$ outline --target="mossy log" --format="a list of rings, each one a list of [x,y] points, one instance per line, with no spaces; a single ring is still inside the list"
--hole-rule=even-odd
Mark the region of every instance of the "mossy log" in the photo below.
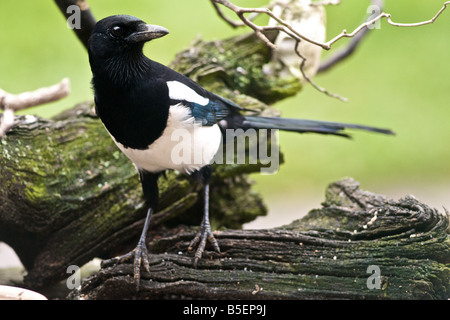
[[[303,219],[283,228],[268,230],[232,230],[266,212],[262,199],[252,190],[248,174],[260,170],[259,165],[220,165],[215,167],[211,190],[211,220],[214,229],[223,228],[215,234],[224,253],[220,257],[203,258],[195,270],[192,264],[192,255],[187,252],[187,245],[194,235],[202,214],[201,186],[174,172],[160,179],[160,206],[152,221],[149,239],[151,255],[151,274],[143,274],[142,289],[136,295],[131,265],[106,266],[95,276],[86,281],[80,290],[72,292],[70,298],[102,299],[115,298],[269,298],[273,299],[292,298],[447,299],[449,295],[449,260],[448,213],[442,214],[411,198],[395,201],[358,190],[357,182],[349,181],[336,183],[329,188],[323,208],[311,212]],[[139,180],[135,169],[115,146],[92,110],[92,102],[78,106],[50,120],[27,116],[18,117],[15,126],[0,143],[0,240],[9,244],[16,252],[27,270],[23,285],[36,289],[45,287],[67,277],[67,267],[71,265],[81,266],[95,257],[109,258],[126,252],[134,247],[142,228],[145,212]],[[194,49],[179,53],[172,66],[220,94],[264,114],[277,114],[267,104],[295,94],[302,88],[297,80],[262,74],[262,66],[270,61],[270,51],[252,36],[242,36],[218,42],[197,42]],[[380,277],[374,279],[375,289],[368,289],[368,266],[379,266]]]
[[[142,228],[146,211],[142,197],[142,192],[136,169],[116,147],[98,119],[91,114],[92,104],[78,105],[72,112],[77,115],[64,120],[46,120],[34,117],[19,117],[15,128],[8,134],[7,139],[0,141],[2,148],[0,154],[0,241],[6,242],[15,250],[27,271],[25,285],[35,288],[41,288],[67,277],[66,269],[70,265],[82,265],[95,257],[111,257],[134,246]],[[211,209],[215,212],[210,221],[214,227],[226,226],[236,228],[260,215],[265,214],[266,209],[258,194],[250,190],[251,183],[246,174],[255,169],[250,166],[243,168],[236,166],[220,166],[215,169],[210,193],[212,198]],[[202,186],[175,172],[169,172],[159,180],[160,202],[159,209],[152,218],[152,228],[156,229],[162,225],[170,226],[181,223],[195,225],[200,223],[202,215]]]
[[[85,281],[81,288],[72,292],[70,299],[117,299],[124,298],[153,299],[177,298],[202,299],[448,299],[450,295],[450,258],[449,215],[441,213],[409,196],[397,201],[361,190],[358,183],[351,179],[345,179],[329,185],[322,208],[311,211],[303,218],[283,227],[265,230],[226,230],[215,233],[223,252],[221,257],[201,260],[196,270],[192,265],[192,255],[186,254],[188,244],[194,233],[190,231],[179,232],[172,236],[151,240],[151,272],[143,275],[138,294],[133,280],[131,264],[126,264],[103,266],[99,273]]]

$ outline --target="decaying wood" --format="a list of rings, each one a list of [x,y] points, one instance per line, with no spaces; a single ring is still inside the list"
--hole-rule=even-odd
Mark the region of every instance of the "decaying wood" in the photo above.
[[[135,169],[116,147],[98,119],[85,113],[65,120],[53,121],[27,117],[19,118],[18,125],[8,134],[7,139],[1,141],[0,174],[0,240],[6,242],[15,250],[28,272],[24,282],[29,286],[35,288],[43,287],[67,277],[66,269],[70,265],[82,265],[95,257],[111,257],[134,246],[142,227],[146,209],[143,205],[141,186]],[[244,173],[256,170],[229,166],[217,169],[214,178],[217,182],[211,190],[212,197],[218,199],[211,204],[215,214],[211,222],[216,226],[226,225],[237,227],[257,216],[265,213],[265,208],[259,196],[249,190],[250,182]],[[173,224],[186,223],[195,225],[201,221],[201,186],[178,174],[172,172],[159,180],[161,204],[152,221],[152,228],[156,228],[163,223]],[[81,113],[89,111],[92,105],[81,105],[76,110]],[[241,211],[241,215],[231,216],[230,212]],[[234,201],[240,198],[241,202]]]
[[[450,295],[450,257],[449,214],[438,212],[410,196],[396,201],[383,196],[360,190],[358,183],[349,178],[332,184],[327,189],[325,201],[320,209],[313,210],[305,217],[281,228],[265,230],[226,230],[215,233],[223,252],[221,257],[201,260],[196,270],[192,265],[192,255],[187,253],[187,246],[194,232],[180,232],[172,236],[155,239],[150,243],[151,257],[151,272],[142,275],[140,292],[136,293],[131,264],[104,266],[99,273],[85,281],[80,289],[72,292],[70,298],[83,299],[118,299],[122,298],[171,299],[175,298],[202,299],[448,299]],[[373,273],[374,268],[379,270],[379,286]]]
[[[153,218],[150,232],[151,272],[142,276],[143,287],[136,295],[131,265],[107,265],[98,274],[84,282],[81,289],[70,294],[73,299],[144,298],[266,298],[274,299],[293,298],[448,299],[450,254],[448,213],[441,213],[409,197],[396,201],[361,191],[355,181],[347,180],[330,185],[322,208],[310,212],[306,217],[283,228],[268,230],[232,230],[266,212],[260,196],[252,191],[247,174],[259,170],[258,165],[218,165],[215,169],[211,190],[211,217],[213,229],[226,228],[215,233],[224,255],[200,260],[197,270],[192,267],[192,256],[186,249],[202,217],[201,186],[172,171],[160,181],[160,208]],[[71,265],[81,266],[95,257],[109,258],[126,252],[134,247],[141,231],[145,213],[141,189],[135,168],[116,147],[93,112],[93,105],[86,102],[50,120],[29,116],[18,117],[15,126],[0,143],[0,241],[6,242],[15,250],[27,270],[23,285],[33,288],[43,288],[68,277],[67,267]],[[270,50],[251,35],[215,42],[197,42],[192,49],[179,54],[171,66],[215,92],[266,115],[278,113],[265,105],[292,95],[302,89],[298,81],[264,74],[261,67],[269,62]],[[377,266],[380,271],[380,288],[368,289],[369,266]]]

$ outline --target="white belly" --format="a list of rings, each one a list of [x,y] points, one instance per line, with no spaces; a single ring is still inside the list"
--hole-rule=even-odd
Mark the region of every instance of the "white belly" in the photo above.
[[[191,117],[187,108],[181,105],[177,105],[170,108],[167,126],[162,135],[150,145],[148,149],[142,150],[127,148],[113,138],[116,144],[127,157],[139,168],[151,172],[159,172],[168,169],[176,170],[188,174],[203,167],[204,166],[211,163],[221,144],[222,136],[220,129],[218,125],[208,126],[202,126],[194,121],[195,119]]]

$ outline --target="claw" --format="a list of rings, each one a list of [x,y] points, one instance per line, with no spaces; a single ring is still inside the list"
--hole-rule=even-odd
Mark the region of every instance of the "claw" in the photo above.
[[[196,268],[199,260],[201,259],[206,247],[207,240],[213,247],[216,252],[220,254],[220,248],[217,241],[214,236],[209,225],[203,222],[201,226],[199,231],[189,245],[188,250],[192,251],[194,247],[198,244],[198,246],[194,256],[194,268]]]
[[[137,288],[139,291],[141,272],[141,265],[143,265],[145,270],[150,273],[150,269],[148,257],[148,251],[145,245],[146,244],[138,244],[138,246],[133,250],[134,254],[134,280],[136,284]]]
[[[143,265],[146,270],[149,274],[150,270],[148,255],[148,251],[145,242],[147,232],[149,225],[150,218],[152,213],[151,207],[148,211],[143,230],[139,241],[135,249],[124,255],[108,260],[103,261],[103,265],[106,266],[114,264],[115,265],[122,263],[129,260],[133,260],[134,281],[136,284],[136,291],[139,291],[141,275],[141,265]]]
[[[188,250],[192,251],[194,247],[198,244],[198,246],[194,256],[194,268],[196,268],[198,262],[201,258],[205,250],[207,240],[213,247],[216,252],[220,254],[220,249],[218,244],[211,230],[209,219],[209,184],[210,183],[206,182],[204,188],[204,214],[202,222],[199,231],[189,245]]]
[[[116,265],[128,261],[133,260],[134,282],[135,282],[137,291],[139,290],[141,275],[141,265],[149,274],[150,270],[148,255],[148,251],[145,244],[139,243],[136,248],[124,255],[108,260],[103,261],[104,266],[112,265]]]

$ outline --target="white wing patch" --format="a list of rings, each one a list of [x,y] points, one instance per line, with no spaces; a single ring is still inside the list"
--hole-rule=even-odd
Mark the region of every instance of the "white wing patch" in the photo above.
[[[169,97],[174,100],[184,101],[183,100],[199,104],[203,106],[207,105],[209,103],[209,99],[201,96],[192,89],[180,82],[176,81],[167,81],[167,85],[169,89]]]

